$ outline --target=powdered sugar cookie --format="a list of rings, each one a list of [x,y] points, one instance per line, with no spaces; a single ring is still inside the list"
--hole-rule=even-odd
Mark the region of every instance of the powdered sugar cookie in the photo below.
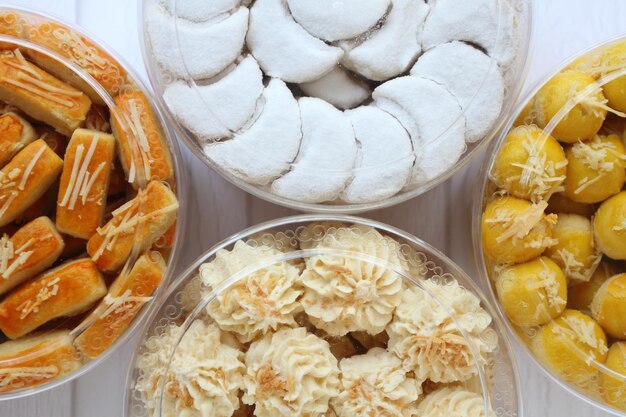
[[[302,83],[316,80],[332,70],[339,61],[343,55],[343,51],[339,48],[328,45],[314,37],[294,21],[282,0],[257,0],[250,9],[250,22],[247,37],[247,45],[251,52],[259,62],[262,68],[267,75],[281,79],[286,82]]]
[[[488,54],[502,65],[507,66],[514,58],[517,51],[513,9],[507,0],[482,0],[468,1],[446,0],[429,0],[432,10],[426,21],[422,35],[423,45],[425,51],[438,45],[456,40],[468,41],[479,45],[486,50]]]
[[[438,176],[446,171],[457,162],[465,148],[465,118],[458,100],[444,87],[428,79],[410,76],[406,76],[389,81],[379,86],[373,93],[375,105],[396,117],[410,133],[416,154],[420,161],[416,163],[410,180],[406,187],[410,188],[425,182]]]
[[[195,21],[205,21],[233,10],[240,4],[240,0],[162,0],[162,2],[172,14],[184,19]]]
[[[299,103],[302,120],[302,129],[303,137],[299,153],[291,171],[272,183],[272,192],[280,196],[303,202],[313,203],[332,200],[336,198],[343,189],[350,177],[357,153],[357,146],[353,129],[348,118],[340,111],[324,101],[316,98],[300,98]]]
[[[319,98],[326,101],[334,106],[344,110],[358,106],[370,97],[371,91],[369,85],[353,76],[341,67],[337,67],[318,80],[308,83],[299,84],[302,91],[309,96]]]
[[[164,99],[183,125],[205,142],[232,136],[232,132],[239,131],[253,115],[264,87],[260,69],[253,56],[247,56],[231,72],[212,84],[192,87],[183,82],[179,81],[168,86],[164,94]]]
[[[387,113],[373,106],[365,106],[346,112],[353,126],[357,141],[360,145],[353,178],[340,197],[348,203],[364,203],[382,200],[392,196],[401,190],[410,176],[415,158],[409,135],[396,119]]]
[[[390,0],[344,0],[340,1],[332,0],[287,0],[290,11],[295,20],[310,33],[319,38],[330,42],[345,39],[354,38],[370,29],[382,18],[389,8]]]
[[[214,143],[206,146],[205,151],[214,161],[236,176],[253,184],[266,185],[289,169],[290,164],[296,156],[302,136],[299,106],[288,87],[281,80],[273,79],[263,93],[265,103],[263,109],[258,118],[249,129],[228,141]]]
[[[475,142],[483,138],[496,121],[501,111],[504,99],[504,81],[496,61],[492,59],[477,49],[465,43],[456,41],[451,43],[440,45],[428,51],[420,58],[411,71],[411,75],[427,78],[445,86],[458,100],[467,120],[466,141]]]
[[[419,34],[430,8],[423,0],[393,0],[391,9],[386,20],[380,29],[373,32],[367,39],[357,46],[346,43],[342,45],[346,50],[346,54],[342,61],[343,65],[371,80],[382,81],[398,75],[408,70],[421,52],[421,47],[419,41]]]
[[[181,78],[190,77],[194,79],[210,78],[221,72],[233,63],[242,50],[248,26],[249,10],[243,6],[230,16],[218,22],[193,23],[183,19],[175,19],[163,8],[155,4],[147,14],[146,25],[153,53],[158,63],[166,70]]]

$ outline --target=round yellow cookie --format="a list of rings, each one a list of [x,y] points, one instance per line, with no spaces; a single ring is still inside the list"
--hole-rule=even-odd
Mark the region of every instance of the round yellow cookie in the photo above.
[[[496,263],[502,264],[521,263],[535,258],[541,255],[547,247],[555,243],[552,238],[552,229],[557,220],[557,215],[547,215],[543,212],[547,206],[546,201],[535,204],[528,201],[514,197],[505,196],[496,198],[487,205],[482,217],[482,240],[485,253],[487,257]]]
[[[600,375],[600,390],[605,401],[616,408],[626,411],[626,342],[617,342],[610,347],[605,365],[609,369],[621,375],[620,377],[604,372]]]
[[[606,100],[601,88],[596,84],[596,80],[585,72],[574,70],[566,70],[556,75],[542,87],[535,97],[535,109],[537,117],[537,123],[541,128],[545,128],[563,109],[563,117],[556,121],[556,125],[551,133],[554,137],[563,142],[570,143],[592,139],[599,131],[607,115]],[[574,104],[570,111],[566,111],[570,104]]]
[[[595,242],[599,250],[612,259],[622,260],[626,259],[626,192],[620,192],[602,203],[596,213],[593,220],[593,226]]]
[[[590,307],[594,297],[597,292],[604,283],[608,279],[615,274],[617,269],[615,265],[606,261],[602,261],[596,269],[588,282],[584,282],[573,286],[568,289],[568,308],[577,310],[590,311]]]
[[[536,126],[519,126],[510,131],[498,153],[491,171],[491,178],[494,183],[516,197],[537,201],[551,194],[560,187],[565,180],[567,161],[564,150],[554,138],[546,134]]]
[[[608,335],[616,339],[626,340],[626,274],[619,274],[608,279],[599,289],[596,293],[591,304],[591,311],[593,316]]]
[[[602,59],[601,72],[604,77],[609,76],[617,71],[626,69],[626,42],[622,41],[611,46],[602,54]],[[626,112],[626,76],[621,76],[603,85],[604,94],[608,100],[609,107],[621,112]]]
[[[576,310],[565,310],[561,317],[541,327],[531,342],[531,347],[536,356],[546,367],[566,381],[584,389],[597,388],[598,370],[593,366],[593,361],[604,363],[607,356],[607,339],[601,327],[590,317]]]
[[[545,254],[558,264],[564,271],[566,277],[573,282],[585,282],[589,280],[601,256],[594,246],[593,233],[590,220],[585,217],[574,214],[569,214],[559,213],[557,223],[553,229],[552,236],[557,242],[556,244],[547,248]]]
[[[626,179],[625,161],[626,157],[626,148],[620,138],[616,134],[606,136],[597,136],[590,141],[577,143],[567,150],[566,154],[568,159],[567,176],[565,183],[565,196],[574,201],[584,203],[595,203],[600,202],[620,192]]]
[[[523,327],[538,326],[546,323],[559,316],[565,310],[567,297],[567,283],[561,268],[554,262],[546,257],[541,257],[535,260],[503,269],[499,274],[496,280],[496,288],[499,299],[508,318],[515,324]]]

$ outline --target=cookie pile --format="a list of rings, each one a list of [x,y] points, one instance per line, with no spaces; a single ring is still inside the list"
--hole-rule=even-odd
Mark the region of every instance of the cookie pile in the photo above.
[[[485,138],[496,124],[514,82],[504,74],[516,74],[520,49],[519,4],[503,0],[476,0],[460,3],[453,0],[426,1],[422,0],[321,1],[293,0],[218,1],[166,0],[149,2],[144,14],[149,56],[159,73],[164,100],[179,123],[194,137],[214,166],[254,186],[291,201],[305,203],[364,204],[383,200],[429,183],[450,171],[471,144]]]
[[[277,245],[269,245],[269,234],[257,240],[235,242],[230,250],[220,250],[211,261],[200,266],[198,275],[175,297],[186,314],[202,308],[188,328],[175,318],[159,325],[143,345],[136,364],[138,374],[134,389],[148,416],[169,416],[184,414],[211,417],[251,416],[266,417],[308,416],[363,417],[374,415],[483,417],[496,415],[492,410],[486,411],[478,373],[490,372],[499,337],[491,326],[491,317],[481,306],[480,299],[453,280],[423,279],[420,286],[407,282],[396,270],[418,277],[419,272],[408,263],[398,242],[373,228],[364,226],[322,223],[308,226],[297,241],[274,235]],[[296,250],[311,250],[317,254],[286,261],[284,256]],[[203,306],[198,303],[209,298],[212,290],[217,296]]]
[[[626,251],[626,77],[626,42],[620,41],[605,46],[573,62],[546,82],[530,100],[500,145],[491,164],[488,189],[482,219],[482,248],[489,265],[495,291],[506,315],[546,368],[588,396],[622,410],[626,410],[626,397],[624,390],[626,347],[625,269]]]

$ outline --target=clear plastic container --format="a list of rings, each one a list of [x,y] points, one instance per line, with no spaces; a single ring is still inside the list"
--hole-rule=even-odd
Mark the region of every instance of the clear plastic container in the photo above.
[[[364,22],[343,18],[350,7],[358,7],[358,2],[337,5],[340,21],[366,27],[357,36],[344,27],[342,34],[316,34],[331,39],[343,36],[356,36],[350,40],[320,42],[308,32],[318,33],[304,22],[320,10],[301,10],[294,15],[305,27],[297,24],[281,2],[270,0],[250,2],[209,2],[196,10],[188,0],[142,0],[140,23],[143,54],[151,82],[176,131],[196,156],[235,185],[256,196],[281,205],[305,211],[355,213],[394,205],[426,192],[450,177],[496,134],[518,96],[525,77],[531,30],[531,2],[524,0],[484,0],[481,8],[457,8],[453,2],[440,2],[435,13],[426,3],[397,1],[398,13],[384,0],[361,12]],[[406,34],[418,29],[425,18],[429,34],[423,41],[424,47]],[[367,25],[367,18],[377,20],[376,9],[383,17],[372,27]],[[327,22],[338,15],[322,12]]]
[[[255,403],[258,415],[302,415],[307,412],[328,417],[352,412],[367,413],[374,397],[383,409],[422,407],[421,412],[433,411],[434,404],[439,402],[445,415],[452,393],[459,395],[457,406],[473,410],[471,416],[483,416],[482,412],[491,407],[494,416],[522,416],[517,366],[501,323],[472,280],[439,251],[403,231],[366,219],[345,216],[313,215],[279,219],[247,229],[216,245],[185,270],[151,312],[135,350],[127,380],[126,417],[177,415],[185,412],[201,415],[252,415],[250,407],[236,411],[238,394],[244,394],[246,404]],[[360,377],[370,382],[362,384],[363,396],[351,397],[347,394]],[[289,375],[304,383],[301,391],[289,384]],[[381,388],[382,380],[393,381],[393,387]],[[319,374],[312,377],[310,369],[319,369]]]
[[[574,395],[607,412],[623,416],[626,410],[623,335],[616,334],[625,317],[613,300],[619,296],[619,279],[608,281],[624,272],[623,258],[606,243],[606,232],[619,238],[621,229],[606,222],[618,221],[626,206],[620,203],[619,196],[623,194],[623,177],[625,119],[623,103],[626,98],[626,39],[622,37],[591,48],[566,61],[522,100],[506,124],[501,136],[491,147],[490,156],[483,166],[476,194],[473,217],[473,236],[476,260],[482,284],[509,329],[525,347],[533,362],[556,382]],[[535,219],[526,223],[524,231],[517,227],[526,222],[510,219],[506,210],[514,210],[518,219]],[[515,232],[518,244],[502,235],[502,229]],[[609,221],[603,212],[612,205],[614,216]],[[501,235],[499,246],[504,251],[499,251],[494,244]]]
[[[3,250],[22,242],[1,266],[5,283],[12,279],[11,265],[18,262],[20,253],[28,260],[47,249],[37,245],[51,232],[60,253],[52,251],[47,266],[25,276],[9,290],[3,284],[0,305],[2,311],[0,345],[0,401],[35,394],[70,381],[99,364],[128,339],[148,311],[144,306],[163,291],[178,257],[178,238],[183,227],[184,171],[179,171],[179,150],[151,95],[130,67],[80,29],[58,19],[22,9],[2,7],[0,11],[0,39],[3,74],[0,83],[4,116],[14,111],[33,129],[33,139],[41,138],[45,144],[36,142],[42,151],[31,158],[29,175],[36,175],[39,158],[58,161],[73,157],[72,172],[65,181],[61,169],[46,171],[47,176],[56,176],[41,198],[21,212],[16,220],[2,219],[7,224],[0,228]],[[95,233],[82,237],[94,211],[103,205],[107,207]],[[98,192],[99,178],[110,158],[114,160],[105,186]],[[62,109],[49,104],[50,100],[68,108],[65,122],[47,114],[46,105],[57,115],[64,114]],[[24,188],[15,189],[16,200],[23,192],[29,193],[30,176],[25,176]],[[125,154],[128,172],[124,171],[115,153]],[[78,143],[66,152],[71,135]],[[11,192],[13,185],[4,183],[3,192]],[[166,202],[172,203],[157,214],[156,209]],[[167,176],[158,176],[164,171],[163,160],[167,161]],[[155,227],[153,216],[164,222]],[[2,163],[3,169],[15,160],[11,159]],[[2,213],[13,207],[8,202]],[[86,129],[78,133],[76,125]],[[147,148],[137,145],[144,140]]]

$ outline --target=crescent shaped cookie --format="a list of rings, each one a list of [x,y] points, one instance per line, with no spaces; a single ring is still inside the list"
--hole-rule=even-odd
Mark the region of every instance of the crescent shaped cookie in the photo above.
[[[409,132],[411,136],[418,161],[415,165],[408,187],[418,185],[436,177],[445,172],[458,160],[465,148],[465,119],[458,101],[447,89],[433,81],[419,77],[406,76],[389,81],[381,85],[374,91],[373,96],[376,106],[388,112],[398,119]]]
[[[200,79],[213,77],[225,69],[236,60],[243,47],[248,26],[248,9],[244,7],[239,8],[236,12],[222,20],[217,22],[210,21],[201,23],[196,23],[177,18],[175,25],[174,18],[165,9],[157,5],[153,5],[147,15],[146,25],[150,43],[157,62],[165,69],[178,77],[185,78]]]
[[[184,19],[199,22],[208,20],[229,12],[236,8],[240,4],[241,0],[179,0],[175,1],[171,0],[160,0],[162,4],[166,7],[171,14]]]
[[[344,188],[351,175],[356,158],[357,148],[354,132],[349,120],[343,113],[324,101],[316,98],[299,98],[299,103],[302,120],[302,129],[303,137],[299,153],[290,171],[271,185],[272,192],[283,197],[303,202],[312,203],[334,200]]]
[[[483,138],[495,123],[499,116],[503,105],[505,90],[504,81],[497,62],[477,49],[465,43],[456,41],[451,43],[440,45],[428,51],[420,58],[411,71],[411,75],[430,79],[446,87],[458,100],[465,114],[467,122],[466,141],[475,142]]]
[[[254,57],[248,55],[229,73],[217,81],[211,84],[192,87],[181,81],[169,85],[164,94],[164,98],[170,108],[185,127],[204,141],[212,141],[232,136],[233,132],[239,131],[252,118],[263,90],[263,75]]]
[[[430,0],[432,10],[425,23],[422,35],[423,45],[425,51],[439,45],[456,40],[467,41],[478,45],[487,51],[488,55],[497,60],[500,64],[505,66],[513,60],[517,51],[514,26],[514,15],[512,7],[507,0],[482,0],[468,1],[446,0]]]
[[[371,80],[382,81],[406,72],[413,64],[422,50],[419,41],[419,34],[430,8],[423,0],[392,0],[392,8],[381,28],[375,31],[360,44],[354,47],[349,43],[343,45],[347,53],[340,63],[349,69]]]
[[[205,146],[205,153],[216,162],[234,175],[252,184],[266,185],[288,170],[298,151],[302,137],[300,115],[298,103],[285,83],[277,79],[273,79],[263,93],[265,103],[262,111],[258,118],[250,128],[242,133],[238,134],[231,140],[216,143]]]
[[[328,45],[310,34],[294,21],[282,0],[257,0],[250,9],[250,18],[249,29],[246,40],[248,47],[267,76],[279,78],[286,82],[301,83],[313,81],[331,71],[343,56],[343,51],[339,48]]]
[[[341,199],[349,203],[356,204],[382,200],[398,193],[406,183],[411,173],[415,157],[410,138],[407,132],[395,118],[382,110],[372,106],[366,106],[345,112],[352,124],[359,147],[353,178],[341,195]]]
[[[294,20],[316,37],[331,42],[344,39],[352,39],[362,34],[375,25],[382,18],[389,8],[390,0],[344,0],[340,1],[332,0],[286,0]]]

